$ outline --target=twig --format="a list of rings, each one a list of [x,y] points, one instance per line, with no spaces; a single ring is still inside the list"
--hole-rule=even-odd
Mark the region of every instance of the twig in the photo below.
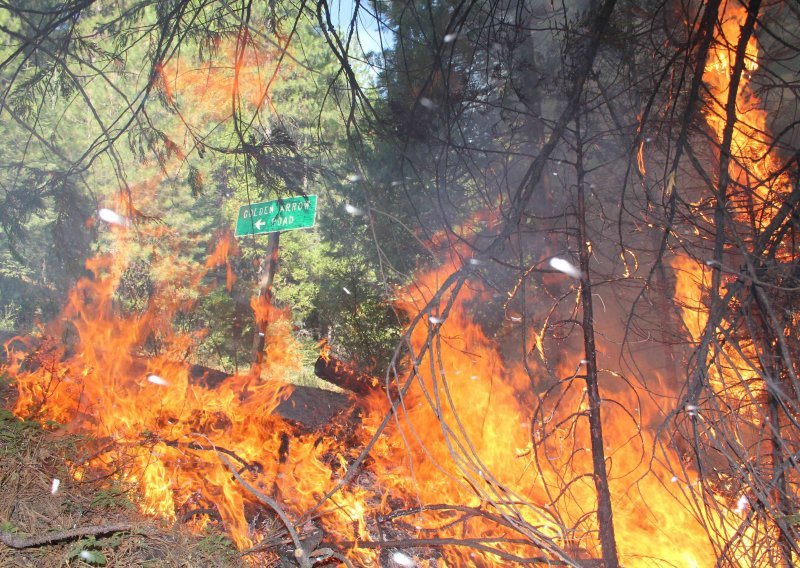
[[[293,543],[295,547],[295,556],[301,568],[311,568],[312,564],[309,557],[309,552],[304,549],[294,525],[277,502],[248,483],[238,472],[227,456],[217,451],[217,456],[228,468],[240,484],[250,493],[260,501],[274,510],[288,531]]]
[[[121,532],[131,531],[134,525],[130,523],[117,523],[115,524],[101,525],[83,527],[51,533],[42,536],[32,537],[20,537],[16,535],[0,531],[0,542],[11,548],[18,549],[31,548],[90,535],[97,535]]]
[[[168,446],[178,448],[184,446],[189,449],[197,451],[212,451],[225,454],[231,457],[243,465],[244,468],[248,471],[258,472],[260,469],[260,465],[256,463],[250,463],[246,460],[238,455],[233,451],[220,446],[214,445],[214,448],[207,448],[195,442],[182,443],[178,440],[168,440],[158,439],[158,441],[163,443]]]

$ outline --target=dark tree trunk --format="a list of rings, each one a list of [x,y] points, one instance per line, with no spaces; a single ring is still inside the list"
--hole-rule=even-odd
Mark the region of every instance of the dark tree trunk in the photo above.
[[[584,180],[583,153],[579,115],[576,115],[576,165],[578,201],[578,232],[580,267],[582,274],[580,286],[580,293],[583,316],[582,323],[585,353],[587,394],[589,402],[588,420],[589,419],[594,482],[598,499],[597,514],[603,561],[606,568],[615,568],[619,565],[616,544],[610,493],[605,461],[602,423],[601,418],[601,397],[599,391],[593,317],[592,290],[589,268],[589,247],[586,226],[586,210]]]

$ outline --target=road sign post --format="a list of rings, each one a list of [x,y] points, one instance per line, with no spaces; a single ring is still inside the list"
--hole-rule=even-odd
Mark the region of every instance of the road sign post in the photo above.
[[[256,335],[253,342],[253,360],[250,374],[256,378],[260,377],[265,355],[266,337],[272,311],[272,286],[278,266],[280,232],[314,227],[316,220],[317,195],[304,196],[293,197],[242,206],[239,211],[234,233],[236,237],[243,237],[248,235],[269,234],[268,247],[259,271],[260,279],[259,285],[258,308],[256,312]]]

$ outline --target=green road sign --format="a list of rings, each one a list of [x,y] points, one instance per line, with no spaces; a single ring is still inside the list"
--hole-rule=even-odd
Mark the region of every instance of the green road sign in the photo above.
[[[314,227],[316,218],[317,195],[310,195],[306,197],[300,196],[242,206],[239,211],[235,229],[235,236],[240,237],[253,234],[261,234]]]

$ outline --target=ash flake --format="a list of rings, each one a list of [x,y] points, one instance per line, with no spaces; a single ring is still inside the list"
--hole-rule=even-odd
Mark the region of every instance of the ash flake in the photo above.
[[[360,216],[364,214],[362,209],[359,208],[348,203],[349,204],[345,204],[345,210],[349,215],[356,216]]]
[[[147,375],[148,382],[160,386],[168,386],[169,382],[159,376],[154,374]]]
[[[104,565],[106,562],[106,558],[101,552],[93,550],[85,550],[87,549],[81,551],[78,555],[81,559],[90,564],[95,565]]]
[[[98,217],[103,221],[107,223],[112,224],[123,226],[127,226],[127,219],[123,216],[110,209],[106,208],[101,208],[98,212]]]
[[[550,267],[571,277],[577,279],[581,279],[582,275],[580,270],[567,260],[558,257],[554,257],[549,260]]]
[[[743,514],[750,507],[750,503],[748,499],[745,495],[741,495],[738,500],[735,508],[735,512],[739,514]]]
[[[391,557],[393,563],[397,566],[405,568],[413,568],[417,566],[417,565],[413,558],[407,554],[403,552],[399,551],[395,551]]]

